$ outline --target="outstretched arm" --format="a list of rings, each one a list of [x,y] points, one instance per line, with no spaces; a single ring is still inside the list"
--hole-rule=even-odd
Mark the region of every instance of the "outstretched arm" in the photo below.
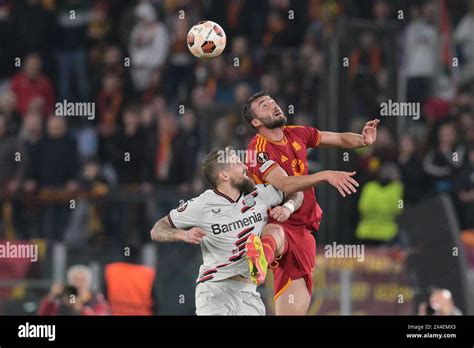
[[[150,233],[152,241],[163,242],[176,242],[181,241],[192,244],[200,244],[203,238],[207,233],[198,227],[194,227],[189,230],[178,229],[172,227],[167,217],[163,217],[163,218],[156,222]]]
[[[327,146],[347,148],[351,149],[364,147],[372,145],[375,142],[377,134],[377,127],[381,121],[377,119],[375,119],[366,123],[366,124],[361,134],[351,133],[339,133],[323,131],[320,132],[321,139],[320,142],[320,146]]]
[[[317,186],[327,182],[336,188],[344,198],[345,197],[353,192],[356,193],[356,187],[360,185],[351,177],[356,174],[354,172],[334,171],[328,170],[308,175],[294,176],[288,176],[286,172],[279,166],[276,166],[266,177],[266,181],[278,189],[286,194],[290,194],[295,192],[302,191],[308,188]]]

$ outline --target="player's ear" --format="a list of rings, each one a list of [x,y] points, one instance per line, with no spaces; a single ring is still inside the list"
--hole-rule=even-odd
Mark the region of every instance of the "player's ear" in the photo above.
[[[225,170],[221,170],[218,175],[220,181],[227,181],[229,179],[229,175],[228,174]]]
[[[262,125],[262,124],[259,120],[254,118],[251,122],[252,126],[256,128]]]

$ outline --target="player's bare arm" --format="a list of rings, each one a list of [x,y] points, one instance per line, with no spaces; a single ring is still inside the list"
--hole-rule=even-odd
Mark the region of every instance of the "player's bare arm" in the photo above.
[[[324,183],[328,183],[336,188],[343,197],[357,191],[356,189],[359,185],[357,181],[351,177],[355,175],[355,172],[334,171],[328,170],[308,175],[294,176],[288,176],[286,172],[279,166],[275,166],[266,177],[266,181],[285,193],[288,194],[299,191],[302,191],[308,188],[317,186]]]
[[[156,222],[150,233],[152,241],[161,242],[177,242],[182,241],[191,244],[200,244],[202,240],[207,233],[198,227],[194,227],[188,230],[173,228],[170,223],[167,217],[163,217],[163,218]]]
[[[303,192],[299,191],[291,194],[287,196],[283,205],[274,207],[270,211],[269,215],[277,221],[282,222],[287,221],[290,216],[293,212],[299,209],[302,203],[304,196]]]
[[[327,147],[338,147],[352,149],[359,148],[372,145],[375,142],[377,134],[377,127],[381,121],[377,119],[375,119],[366,123],[366,124],[361,134],[353,133],[339,133],[323,131],[320,132],[321,139],[320,142],[320,146]]]

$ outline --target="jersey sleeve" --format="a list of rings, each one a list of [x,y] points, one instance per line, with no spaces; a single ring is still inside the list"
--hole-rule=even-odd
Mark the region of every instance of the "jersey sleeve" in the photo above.
[[[266,148],[264,143],[259,139],[255,145],[249,146],[248,150],[248,154],[246,160],[246,164],[256,184],[262,184],[266,182],[266,178],[269,173],[280,164],[277,161],[276,155],[270,149]]]
[[[269,207],[271,207],[279,205],[283,203],[285,199],[285,197],[284,193],[276,188],[272,185],[268,184],[262,184],[257,186],[259,194]]]
[[[202,210],[199,203],[199,199],[194,198],[184,203],[177,208],[170,211],[168,215],[168,220],[173,228],[186,229],[198,226],[201,220]]]
[[[319,146],[320,144],[321,138],[321,134],[319,130],[315,128],[311,127],[301,126],[287,126],[290,128],[301,138],[302,138],[307,148],[314,148]]]

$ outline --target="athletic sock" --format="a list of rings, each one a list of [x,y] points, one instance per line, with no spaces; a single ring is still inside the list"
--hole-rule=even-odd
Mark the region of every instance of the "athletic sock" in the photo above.
[[[275,239],[270,235],[264,235],[261,239],[266,260],[269,265],[272,263],[275,257],[275,253],[277,246]]]

